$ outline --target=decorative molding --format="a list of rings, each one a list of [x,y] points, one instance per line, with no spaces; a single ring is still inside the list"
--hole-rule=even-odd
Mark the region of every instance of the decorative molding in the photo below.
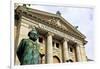
[[[49,31],[53,33],[62,37],[62,38],[66,38],[75,42],[83,42],[81,40],[77,39],[76,38],[71,36],[72,35],[66,34],[65,33],[50,27],[46,25],[41,23],[27,18],[23,16],[22,17],[21,23],[22,22],[29,25],[36,26],[34,27],[42,29],[48,31]]]
[[[75,30],[75,28],[70,24],[63,17],[59,16],[56,15],[56,14],[48,13],[48,12],[40,11],[41,10],[31,9],[32,8],[22,7],[22,6],[19,6],[19,8],[17,9],[18,10],[18,9],[21,10],[22,12],[24,12],[24,15],[26,15],[27,14],[27,16],[39,22],[46,24],[53,25],[55,28],[58,28],[59,30],[62,30],[63,32],[66,32],[66,33],[69,32],[72,35],[79,37],[79,38],[84,38],[85,36],[79,32],[78,30]],[[69,31],[63,27],[60,27],[56,24],[54,22],[52,23],[47,20],[40,18],[40,16],[34,16],[33,13],[37,13],[39,15],[40,13],[45,15],[46,14],[46,16],[53,17],[53,18],[56,18],[61,20],[66,23],[63,23],[67,25],[68,24],[73,30],[76,31],[76,32],[74,32],[72,31],[71,30]],[[46,13],[44,14],[44,13]],[[77,32],[77,34],[76,33]],[[51,15],[51,16],[50,16]]]

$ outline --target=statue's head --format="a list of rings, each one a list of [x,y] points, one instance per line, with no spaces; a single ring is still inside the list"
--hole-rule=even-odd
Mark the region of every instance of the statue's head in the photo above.
[[[34,26],[32,29],[28,34],[29,38],[33,40],[34,41],[36,41],[37,40],[39,36],[37,31],[36,30]]]

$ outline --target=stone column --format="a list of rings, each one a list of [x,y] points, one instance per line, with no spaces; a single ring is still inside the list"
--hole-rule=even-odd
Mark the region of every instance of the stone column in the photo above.
[[[76,53],[78,62],[81,62],[82,60],[81,53],[81,49],[79,44],[77,44],[76,47]]]
[[[69,56],[68,47],[68,39],[64,38],[63,45],[63,58],[65,63],[67,60],[69,60]]]
[[[50,32],[48,32],[47,39],[47,63],[53,63],[53,49],[52,42],[52,38],[53,34]]]
[[[81,54],[83,63],[85,61],[87,61],[85,48],[82,43],[81,45],[80,43]]]

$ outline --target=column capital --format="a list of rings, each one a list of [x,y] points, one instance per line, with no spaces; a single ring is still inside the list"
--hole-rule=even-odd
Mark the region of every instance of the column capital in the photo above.
[[[82,47],[84,47],[83,43],[77,43],[76,42],[77,46]]]
[[[80,47],[80,44],[76,43],[76,47]]]
[[[67,41],[68,43],[69,39],[67,38],[63,38],[63,41]]]
[[[48,32],[47,35],[49,35],[53,36],[55,35],[51,32]]]

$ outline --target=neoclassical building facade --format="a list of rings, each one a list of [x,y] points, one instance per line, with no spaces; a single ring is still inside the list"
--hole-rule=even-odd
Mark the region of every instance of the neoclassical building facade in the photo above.
[[[17,49],[19,44],[21,40],[21,39],[26,38],[28,38],[28,35],[27,35],[30,30],[31,30],[33,26],[35,26],[39,34],[39,39],[36,41],[38,42],[40,46],[40,50],[39,50],[41,55],[40,56],[40,64],[58,63],[72,62],[82,62],[87,61],[85,47],[84,45],[88,42],[84,39],[86,38],[81,32],[77,30],[77,28],[73,26],[66,20],[62,17],[60,12],[58,10],[56,14],[51,13],[43,11],[38,10],[31,8],[29,8],[25,6],[19,6],[15,9],[15,13],[14,17],[15,15],[14,32],[14,60],[15,64],[20,64],[20,63],[17,57],[16,53],[16,49]]]

